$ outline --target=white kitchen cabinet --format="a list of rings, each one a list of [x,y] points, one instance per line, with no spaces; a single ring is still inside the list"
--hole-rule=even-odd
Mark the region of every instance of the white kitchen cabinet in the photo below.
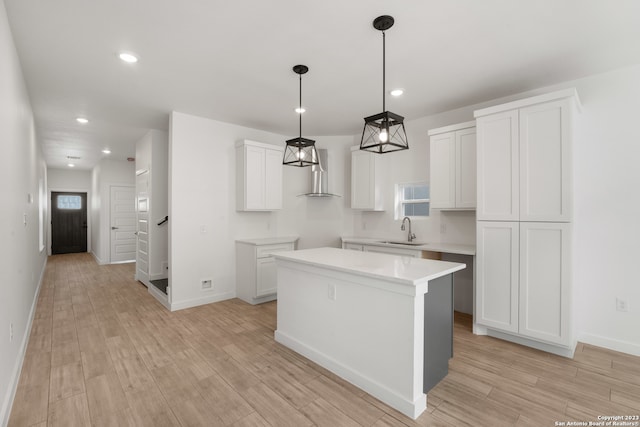
[[[370,245],[372,246],[363,245],[363,251],[368,252],[382,253],[394,255],[409,256],[407,257],[421,258],[422,254],[421,250],[404,249],[400,248],[380,246]]]
[[[344,249],[360,251],[363,251],[363,246],[362,244],[348,243],[344,242],[342,246],[343,248]]]
[[[572,333],[571,308],[571,206],[572,202],[571,157],[573,115],[580,109],[576,89],[567,89],[476,111],[478,192],[477,197],[477,235],[476,324],[487,328],[486,332],[495,336],[570,357],[575,349]]]
[[[384,156],[376,153],[360,150],[358,145],[351,148],[351,208],[356,209],[372,211],[380,211],[384,210],[383,200],[384,166]]]
[[[518,269],[519,259],[519,224],[515,222],[490,222],[486,221],[477,223],[477,230],[476,289],[476,300],[475,323],[509,332],[518,333],[519,281]]]
[[[478,222],[477,232],[476,323],[498,330],[549,343],[570,346],[570,327],[571,293],[569,273],[571,264],[570,255],[570,224],[537,222],[486,222]]]
[[[570,241],[571,225],[566,223],[520,222],[519,301],[519,334],[531,338],[562,345],[570,345],[570,332],[571,288],[569,275],[571,264]]]
[[[236,241],[236,291],[237,297],[251,304],[257,304],[277,299],[277,273],[274,253],[294,250],[297,238],[293,237],[283,238],[248,239]]]
[[[429,130],[430,142],[430,206],[435,209],[474,209],[476,205],[476,140],[475,121]]]
[[[236,211],[267,211],[282,209],[282,158],[284,150],[279,146],[246,140],[236,143]]]
[[[571,220],[571,147],[573,114],[578,105],[575,89],[552,93],[481,110],[475,112],[477,127],[477,220],[567,222]]]

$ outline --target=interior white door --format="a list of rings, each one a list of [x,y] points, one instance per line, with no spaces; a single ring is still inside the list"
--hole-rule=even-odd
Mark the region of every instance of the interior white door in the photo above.
[[[135,227],[136,218],[135,213],[135,191],[133,186],[112,186],[110,190],[110,256],[111,263],[133,261],[135,257],[136,250]]]
[[[136,182],[136,210],[137,232],[136,270],[136,279],[147,286],[149,281],[149,199],[148,195],[149,175],[149,170],[137,171]]]

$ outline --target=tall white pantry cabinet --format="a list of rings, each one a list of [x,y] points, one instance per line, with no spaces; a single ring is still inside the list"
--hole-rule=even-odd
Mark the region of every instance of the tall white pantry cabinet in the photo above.
[[[572,289],[571,279],[572,161],[572,137],[573,117],[580,107],[576,89],[568,89],[476,111],[477,149],[477,261],[475,330],[569,357],[573,355],[575,344],[572,331],[571,309]]]

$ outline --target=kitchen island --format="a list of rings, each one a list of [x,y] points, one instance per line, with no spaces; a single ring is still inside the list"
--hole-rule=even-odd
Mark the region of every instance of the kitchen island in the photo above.
[[[448,360],[452,355],[452,292],[453,273],[466,268],[464,264],[384,254],[359,252],[334,248],[318,248],[274,254],[277,264],[278,296],[276,341],[303,355],[369,393],[414,420],[426,409],[426,392],[448,372]]]

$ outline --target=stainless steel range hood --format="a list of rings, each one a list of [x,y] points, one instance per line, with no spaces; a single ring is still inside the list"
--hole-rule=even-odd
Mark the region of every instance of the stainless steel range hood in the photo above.
[[[328,154],[326,149],[317,149],[319,164],[311,166],[312,182],[312,188],[310,192],[299,196],[316,197],[342,197],[328,192],[328,177],[329,173],[328,158]]]

